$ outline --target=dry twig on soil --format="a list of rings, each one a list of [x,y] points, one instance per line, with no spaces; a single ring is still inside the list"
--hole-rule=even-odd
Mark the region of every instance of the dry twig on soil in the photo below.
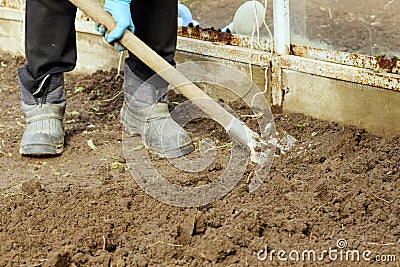
[[[400,240],[396,241],[398,242],[386,243],[381,243],[371,242],[367,242],[368,245],[372,245],[383,246],[394,246],[400,244]]]
[[[154,243],[147,246],[147,248],[149,248],[158,244],[162,244],[175,247],[182,247],[184,246],[179,244],[175,244],[167,243],[162,241],[158,241]]]

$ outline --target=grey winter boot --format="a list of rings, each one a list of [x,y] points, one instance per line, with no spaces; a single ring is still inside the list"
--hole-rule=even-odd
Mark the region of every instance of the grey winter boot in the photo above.
[[[58,74],[47,75],[42,81],[36,91],[32,93],[28,90],[20,83],[22,103],[22,109],[27,125],[21,140],[19,153],[25,156],[53,156],[61,154],[63,150],[64,140],[64,129],[63,120],[66,104],[66,95],[64,87],[64,78],[62,73]]]
[[[125,129],[129,135],[140,134],[144,145],[156,153],[161,157],[176,158],[187,154],[193,151],[194,147],[190,138],[186,131],[176,122],[171,117],[168,109],[167,100],[167,85],[157,86],[143,81],[132,72],[127,64],[125,65],[123,91],[124,89],[124,102],[121,111],[121,119],[124,124]]]

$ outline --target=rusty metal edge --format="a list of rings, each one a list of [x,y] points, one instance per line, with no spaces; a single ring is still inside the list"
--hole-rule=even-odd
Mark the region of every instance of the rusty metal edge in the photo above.
[[[262,67],[269,66],[269,63],[272,59],[272,54],[265,51],[230,45],[224,45],[220,43],[209,42],[185,37],[178,36],[177,50],[181,51],[215,58],[224,59],[236,62],[244,63],[248,64],[249,63]]]
[[[379,73],[364,68],[360,68],[333,63],[291,55],[280,57],[279,64],[283,69],[285,69],[330,78],[350,82],[366,85],[382,88],[395,91],[400,91],[400,75],[385,73]]]
[[[25,15],[25,13],[21,13],[21,11],[13,8],[0,7],[0,19],[10,20],[17,21],[22,21]]]
[[[232,34],[228,32],[223,32],[219,29],[209,28],[204,29],[199,27],[178,27],[178,35],[182,37],[186,37],[191,39],[195,39],[219,44],[235,46],[255,49],[264,51],[271,52],[273,48],[273,42],[265,38],[259,38]]]
[[[275,61],[276,55],[263,51],[230,45],[225,45],[218,43],[209,42],[185,37],[178,37],[178,50],[210,57],[230,60],[235,62],[248,63],[260,66],[273,66],[277,64],[279,68],[287,69],[334,79],[356,83],[373,86],[390,90],[400,91],[400,75],[396,74],[381,72],[377,72],[371,69],[349,65],[341,64],[315,59],[292,55],[284,56],[278,56],[279,60]]]
[[[376,72],[385,72],[397,74],[400,74],[400,61],[395,58],[386,58],[382,56],[374,57],[360,54],[337,51],[298,45],[292,43],[291,48],[291,54],[294,55],[312,59],[324,61],[351,66],[373,70]]]

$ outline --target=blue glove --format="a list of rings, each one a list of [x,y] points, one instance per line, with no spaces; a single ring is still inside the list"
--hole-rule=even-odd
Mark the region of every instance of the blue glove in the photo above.
[[[110,33],[106,34],[106,30],[104,26],[96,24],[95,29],[106,38],[106,41],[111,44],[113,44],[116,50],[120,51],[125,49],[117,40],[121,38],[126,29],[127,29],[133,33],[135,29],[132,21],[130,9],[130,0],[106,0],[104,6],[104,10],[110,13],[116,23],[116,26]]]

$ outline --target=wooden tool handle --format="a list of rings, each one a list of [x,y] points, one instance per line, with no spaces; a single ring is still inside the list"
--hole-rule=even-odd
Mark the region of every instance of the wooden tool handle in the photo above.
[[[138,58],[186,97],[189,99],[205,98],[212,99],[205,93],[181,73],[173,67],[166,61],[132,33],[126,30],[119,42],[135,55]],[[73,4],[90,17],[96,22],[105,25],[108,30],[110,30],[114,28],[116,24],[110,14],[104,11],[101,6],[92,0],[68,0]],[[229,129],[235,117],[218,104],[215,100],[210,101],[193,101],[201,110],[221,124],[225,129]],[[247,144],[244,140],[248,141],[249,136],[236,136],[243,140],[242,143]],[[242,135],[242,133],[237,133],[237,135]]]

